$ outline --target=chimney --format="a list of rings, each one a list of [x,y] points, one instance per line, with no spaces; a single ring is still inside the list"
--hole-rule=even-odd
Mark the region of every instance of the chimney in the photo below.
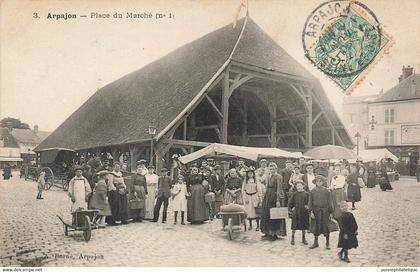
[[[34,133],[37,134],[38,134],[38,127],[39,129],[38,125],[34,125]]]
[[[403,66],[402,71],[402,75],[400,76],[399,81],[401,81],[407,78],[413,74],[413,66],[412,68],[409,64],[407,67]]]

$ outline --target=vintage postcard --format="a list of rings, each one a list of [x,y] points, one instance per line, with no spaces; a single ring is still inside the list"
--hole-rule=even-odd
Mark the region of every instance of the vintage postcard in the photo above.
[[[370,267],[384,271],[417,271],[419,266],[420,148],[420,2],[415,0],[199,0],[166,1],[162,0],[87,1],[79,0],[0,0],[0,265],[4,271],[45,271],[67,267],[74,269],[129,267],[221,267],[227,270],[236,267],[277,267],[321,270],[350,268],[356,271]]]

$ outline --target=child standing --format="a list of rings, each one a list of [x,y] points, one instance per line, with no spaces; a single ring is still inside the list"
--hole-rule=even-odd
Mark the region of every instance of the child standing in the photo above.
[[[187,209],[187,198],[188,194],[186,185],[184,177],[181,175],[179,175],[177,181],[172,190],[172,199],[174,214],[174,224],[178,224],[177,223],[178,212],[181,212],[181,224],[185,226],[184,220],[185,212]]]
[[[352,248],[358,248],[358,242],[357,238],[358,232],[358,226],[353,214],[348,211],[348,207],[347,203],[343,201],[339,204],[342,211],[341,215],[337,220],[339,224],[340,229],[339,236],[338,247],[343,249],[338,253],[338,257],[343,261],[350,263],[348,256],[348,250]]]
[[[309,193],[305,189],[305,184],[302,180],[298,180],[294,182],[296,190],[297,191],[292,194],[288,204],[289,214],[292,219],[292,224],[291,226],[292,230],[291,245],[295,245],[295,234],[296,230],[302,230],[302,242],[305,246],[308,244],[305,237],[305,231],[309,229],[309,206],[308,208],[309,200]]]
[[[38,179],[38,192],[37,199],[43,199],[42,197],[42,193],[44,188],[45,182],[45,174],[47,174],[43,171],[41,171],[41,172]]]
[[[89,206],[91,209],[95,209],[99,210],[98,215],[94,218],[93,222],[101,228],[105,227],[105,216],[110,216],[111,212],[109,203],[107,199],[107,186],[106,177],[110,172],[106,170],[102,170],[96,174],[99,178],[94,188],[93,194],[90,200]]]
[[[325,177],[317,175],[314,182],[315,182],[316,186],[310,193],[309,204],[309,210],[311,214],[311,218],[314,219],[314,228],[311,227],[311,231],[314,235],[314,242],[310,249],[313,249],[319,247],[318,240],[318,236],[322,234],[326,237],[326,249],[329,250],[330,249],[329,236],[330,233],[328,228],[328,224],[332,211],[333,213],[332,199],[331,194],[328,189],[323,186],[325,181]]]
[[[254,167],[251,167],[246,170],[246,174],[245,181],[243,184],[242,189],[243,198],[245,206],[245,210],[247,213],[249,224],[249,230],[252,230],[252,220],[256,220],[257,228],[259,230],[259,217],[256,212],[256,209],[260,203],[259,195],[260,196],[258,189],[259,189],[256,180],[255,176]]]

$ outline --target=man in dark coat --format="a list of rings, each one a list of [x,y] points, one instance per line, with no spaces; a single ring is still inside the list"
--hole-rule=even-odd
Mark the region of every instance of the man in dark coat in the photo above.
[[[288,199],[290,195],[289,191],[291,186],[289,182],[290,181],[290,177],[292,174],[293,169],[293,165],[291,161],[287,159],[286,163],[285,168],[280,171],[280,175],[282,176],[283,183],[283,187],[285,198],[286,203],[288,203]]]
[[[319,247],[318,240],[318,235],[323,234],[326,238],[326,249],[330,249],[329,238],[329,234],[328,223],[330,218],[333,211],[332,199],[331,194],[323,185],[326,179],[322,175],[317,175],[315,179],[316,187],[310,192],[309,205],[309,210],[311,214],[311,224],[314,224],[309,228],[314,235],[314,242],[310,249],[313,249]]]
[[[339,258],[344,261],[348,263],[350,262],[348,255],[348,250],[352,248],[358,248],[358,241],[357,237],[358,233],[358,226],[353,214],[347,211],[347,203],[341,201],[340,206],[342,213],[338,220],[340,230],[339,235],[338,248],[343,248],[338,254]]]
[[[214,212],[216,215],[220,212],[220,208],[223,204],[224,184],[224,179],[222,175],[222,170],[220,165],[215,165],[213,169],[215,171],[214,172],[211,176],[211,181],[210,183],[211,187],[211,191],[215,193],[215,208]]]
[[[164,206],[163,211],[162,223],[166,223],[167,215],[167,210],[169,202],[168,201],[170,196],[170,192],[172,185],[170,178],[168,175],[168,171],[166,168],[162,168],[161,173],[161,175],[158,180],[158,188],[157,199],[154,210],[154,217],[153,222],[157,222],[159,218],[159,215],[162,204],[162,202]]]

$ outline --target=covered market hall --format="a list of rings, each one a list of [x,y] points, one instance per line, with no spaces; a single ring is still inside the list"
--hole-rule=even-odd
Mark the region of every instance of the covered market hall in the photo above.
[[[111,154],[114,159],[124,156],[127,160],[129,169],[135,169],[137,159],[143,158],[156,165],[157,170],[169,163],[172,154],[187,154],[213,143],[260,147],[276,147],[288,150],[303,151],[314,146],[329,144],[353,147],[353,142],[331,104],[318,80],[307,71],[257,25],[249,16],[239,20],[235,29],[229,24],[177,49],[165,56],[101,88],[67,119],[34,150],[38,153],[49,148],[66,148],[75,150],[80,154]]]

